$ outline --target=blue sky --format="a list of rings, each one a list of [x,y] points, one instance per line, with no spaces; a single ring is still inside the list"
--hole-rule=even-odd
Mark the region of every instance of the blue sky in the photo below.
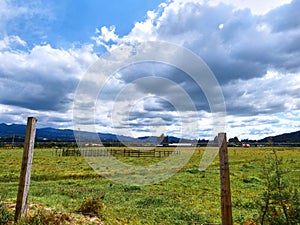
[[[38,127],[73,128],[72,110],[77,86],[84,77],[88,69],[98,61],[105,52],[114,50],[120,47],[143,41],[163,41],[187,48],[203,60],[214,74],[222,90],[226,107],[226,131],[229,137],[259,139],[267,136],[300,130],[300,41],[300,29],[299,0],[281,0],[265,1],[247,0],[243,1],[233,0],[175,0],[171,1],[155,0],[126,0],[54,1],[38,0],[24,1],[0,0],[0,122],[9,123],[25,123],[27,116],[35,116],[39,119]],[[190,78],[177,69],[164,65],[142,64],[122,70],[112,78],[106,91],[104,100],[97,109],[96,127],[99,132],[112,132],[134,136],[157,135],[163,132],[172,135],[196,138],[208,138],[212,125],[210,108],[204,94]],[[171,84],[161,87],[159,83],[152,81],[137,84],[134,80],[139,78],[139,74],[150,77],[159,76],[175,83],[189,95],[197,108],[197,113],[186,110],[177,110],[173,106],[179,104],[182,96],[176,94]],[[191,124],[190,118],[196,118],[199,122],[198,127],[187,134],[180,134],[182,123]],[[117,101],[124,113],[114,114],[112,107]],[[129,101],[133,95],[137,98],[134,103]],[[116,99],[117,94],[121,92],[122,98]]]
[[[54,0],[56,1],[47,1],[27,1],[30,3],[23,3],[20,1],[2,1],[13,10],[16,8],[23,8],[28,12],[21,13],[10,20],[2,34],[22,36],[22,39],[26,40],[28,44],[50,43],[55,48],[67,47],[71,44],[77,43],[79,44],[91,42],[91,38],[95,33],[96,28],[104,26],[116,26],[116,31],[120,35],[124,35],[128,33],[137,21],[145,19],[147,11],[156,8],[162,0],[150,0],[140,1],[132,0],[120,1],[116,0],[106,1],[99,1],[95,0],[85,1],[81,0],[75,1],[68,0],[64,1]]]

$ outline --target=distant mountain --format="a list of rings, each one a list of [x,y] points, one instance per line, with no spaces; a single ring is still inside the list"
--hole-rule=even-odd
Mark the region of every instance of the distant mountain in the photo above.
[[[62,141],[75,141],[75,135],[79,135],[81,139],[90,139],[92,138],[97,139],[97,135],[96,137],[95,134],[88,132],[80,131],[80,135],[78,131],[74,131],[70,129],[58,129],[47,127],[49,128],[37,128],[36,133],[36,139],[44,139]],[[1,124],[0,125],[0,137],[25,137],[26,127],[26,125],[22,125],[16,124],[8,125],[3,123]],[[99,133],[98,136],[99,136],[101,140],[110,141],[116,141],[120,140],[125,141],[132,141],[137,139],[133,139],[135,138],[125,136],[106,133]]]
[[[286,133],[279,135],[275,136],[271,136],[264,138],[258,141],[261,142],[268,142],[270,138],[272,138],[272,142],[277,143],[300,143],[300,131],[295,131],[297,132]]]
[[[70,129],[58,129],[47,127],[49,128],[37,128],[36,133],[36,140],[45,140],[68,141],[75,141],[75,135],[82,140],[88,139],[89,140],[98,140],[98,136],[102,141],[114,141],[135,142],[146,142],[157,143],[157,137],[149,137],[135,138],[127,136],[113,134],[107,133],[99,133],[96,135],[93,133],[82,131],[74,131]],[[24,138],[26,131],[26,125],[14,124],[8,125],[3,122],[0,126],[0,137],[5,138]]]
[[[41,128],[36,130],[36,138],[38,139],[42,139],[47,138],[45,139],[64,140],[75,140],[73,130],[68,129],[60,130],[62,129],[48,128]],[[4,123],[3,123],[1,124],[0,125],[0,137],[19,137],[23,138],[25,137],[26,129],[26,125],[14,124],[8,125]]]
[[[75,141],[75,135],[80,135],[81,140],[95,138],[95,141],[99,136],[102,141],[114,141],[137,142],[141,143],[146,142],[154,144],[157,143],[157,137],[153,136],[148,136],[136,138],[126,136],[107,133],[98,133],[98,137],[91,133],[82,131],[79,134],[78,131],[73,132],[73,130],[69,129],[58,129],[47,127],[49,128],[38,128],[36,132],[36,138],[42,140],[42,139],[62,141]],[[5,138],[19,137],[24,138],[26,130],[26,125],[14,124],[8,125],[4,123],[0,123],[0,137]],[[271,136],[273,143],[300,143],[300,130],[295,132],[287,133],[275,136]],[[168,143],[189,142],[196,142],[196,140],[182,139],[172,136],[168,136]],[[268,142],[270,137],[266,137],[256,142]]]
[[[18,125],[16,124],[8,125],[4,123],[1,123],[0,126],[0,136],[4,137],[9,136],[15,135],[18,136],[24,136],[26,131],[26,125]]]
[[[39,139],[59,140],[75,140],[74,134],[73,130],[69,129],[64,129],[46,128],[41,128],[36,130],[36,138]]]
[[[171,136],[167,136],[168,138],[168,143],[177,143],[181,142],[188,143],[196,143],[197,141],[198,140],[182,139],[177,137]],[[157,143],[158,139],[158,137],[154,136],[146,136],[144,137],[140,137],[137,139],[144,142]]]

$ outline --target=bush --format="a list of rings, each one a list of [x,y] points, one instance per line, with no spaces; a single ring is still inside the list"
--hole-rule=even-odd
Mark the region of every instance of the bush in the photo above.
[[[300,224],[300,199],[297,190],[290,181],[286,179],[284,170],[281,169],[283,164],[283,160],[278,158],[275,150],[273,149],[272,157],[267,158],[267,160],[262,165],[261,178],[264,182],[265,188],[262,198],[257,201],[257,205],[259,206],[259,217],[258,219],[262,225],[264,224],[283,225]]]

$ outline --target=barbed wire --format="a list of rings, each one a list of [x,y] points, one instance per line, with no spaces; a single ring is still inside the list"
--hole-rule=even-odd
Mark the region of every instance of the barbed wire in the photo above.
[[[115,206],[117,200],[120,202],[124,201],[124,197],[129,198],[133,196],[143,201],[142,197],[147,196],[161,198],[160,196],[165,196],[169,199],[167,204],[174,204],[176,197],[189,199],[193,197],[194,201],[189,201],[182,203],[182,207],[187,205],[187,213],[194,214],[196,219],[187,216],[188,220],[175,218],[177,223],[216,225],[220,223],[209,223],[205,222],[205,218],[201,213],[191,211],[194,204],[208,199],[214,202],[219,202],[221,197],[220,188],[220,180],[216,180],[210,179],[208,184],[216,188],[209,189],[209,188],[196,187],[187,188],[183,187],[176,191],[161,190],[157,187],[153,186],[153,190],[148,187],[136,187],[130,188],[130,186],[108,183],[104,185],[112,185],[108,187],[96,187],[97,183],[93,183],[92,186],[84,186],[85,184],[76,183],[72,184],[68,184],[68,179],[85,179],[98,177],[103,178],[101,175],[87,171],[87,174],[80,174],[74,177],[74,174],[69,174],[65,172],[74,172],[63,170],[68,167],[72,168],[76,167],[93,169],[89,166],[87,162],[81,161],[77,163],[67,161],[76,156],[51,156],[56,158],[57,162],[49,163],[34,161],[32,167],[34,172],[35,166],[41,166],[47,170],[50,166],[58,168],[50,179],[43,178],[44,174],[32,174],[30,187],[32,197],[34,198],[45,192],[45,196],[59,193],[67,196],[71,198],[73,193],[81,194],[83,198],[98,194],[104,195],[103,201],[107,207]],[[232,181],[232,187],[231,194],[232,202],[247,201],[249,200],[266,199],[262,194],[263,190],[259,189],[253,189],[255,194],[251,195],[240,193],[234,185],[236,181],[243,182],[244,177],[235,177]],[[116,212],[116,214],[111,214],[107,213],[103,216],[126,220],[151,221],[155,223],[172,223],[172,219],[157,218],[150,216],[142,217],[137,213],[126,216]],[[245,173],[252,171],[261,171],[261,168],[256,167],[253,163],[258,162],[255,160],[244,160],[229,162],[229,170],[234,173],[238,171]],[[182,168],[179,172],[187,173],[204,178],[219,176],[220,170],[219,165],[213,165],[205,171],[197,171],[197,166]],[[3,191],[17,192],[19,186],[18,181],[18,175],[5,174],[4,181],[1,181],[2,177],[0,175],[0,196]],[[21,162],[9,160],[9,161],[0,162],[0,167],[13,166],[17,165],[21,166]],[[280,172],[285,173],[299,173],[300,169],[297,168],[293,169],[281,169]],[[195,182],[200,184],[208,181],[204,179]],[[17,167],[8,171],[19,171]],[[15,181],[4,182],[5,180],[11,179]],[[300,187],[299,182],[293,186]],[[137,212],[142,212],[147,209],[141,209]],[[82,161],[85,158],[80,157]],[[58,182],[67,182],[65,183],[56,183]],[[299,162],[297,158],[295,162]],[[200,215],[198,219],[196,215]],[[247,167],[246,165],[252,165]]]

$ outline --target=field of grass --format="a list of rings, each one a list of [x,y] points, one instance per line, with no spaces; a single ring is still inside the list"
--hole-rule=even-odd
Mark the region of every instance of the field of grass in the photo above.
[[[29,204],[38,204],[43,207],[74,214],[78,213],[78,209],[84,200],[98,197],[102,201],[104,206],[101,210],[101,220],[106,224],[221,224],[220,197],[220,177],[217,157],[210,167],[204,172],[200,172],[198,168],[204,148],[197,148],[188,164],[176,174],[168,179],[156,184],[144,186],[128,186],[114,183],[98,174],[90,167],[83,157],[68,157],[56,156],[53,149],[35,149],[32,169]],[[229,148],[230,174],[234,224],[240,224],[249,219],[255,218],[258,209],[255,200],[260,197],[264,188],[264,181],[260,178],[259,174],[266,158],[272,154],[272,148]],[[17,195],[22,153],[22,149],[0,149],[0,197],[8,204],[14,203]],[[278,156],[284,159],[283,169],[287,171],[285,175],[289,180],[300,191],[300,148],[276,148]],[[129,164],[138,165],[149,165],[164,159],[161,158],[141,157],[132,157],[124,158],[120,157],[119,159]]]

